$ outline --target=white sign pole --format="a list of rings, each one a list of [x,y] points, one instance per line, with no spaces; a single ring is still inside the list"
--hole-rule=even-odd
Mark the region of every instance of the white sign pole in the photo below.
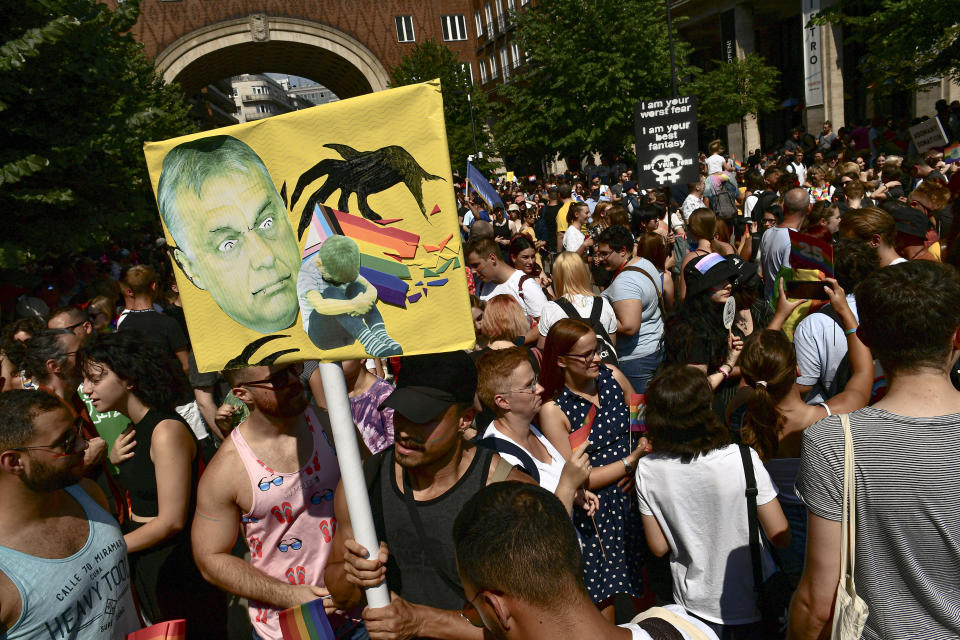
[[[330,419],[342,481],[355,540],[367,549],[374,558],[379,553],[379,543],[375,529],[357,441],[356,430],[352,415],[343,371],[338,364],[320,362],[319,366],[328,412]],[[385,582],[365,590],[368,604],[371,608],[381,608],[390,605],[390,594]]]

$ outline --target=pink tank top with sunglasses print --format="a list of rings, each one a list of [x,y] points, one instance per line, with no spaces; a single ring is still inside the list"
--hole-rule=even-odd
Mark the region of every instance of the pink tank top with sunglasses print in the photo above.
[[[334,516],[333,495],[339,481],[339,468],[335,454],[312,408],[308,408],[305,413],[313,441],[313,451],[310,461],[297,472],[279,473],[264,464],[244,439],[239,429],[233,429],[231,436],[251,481],[253,498],[251,510],[241,516],[241,523],[253,566],[273,577],[294,584],[323,585],[323,573],[331,548],[336,525]],[[249,615],[257,634],[265,640],[282,640],[278,617],[279,609],[251,600],[249,604]]]

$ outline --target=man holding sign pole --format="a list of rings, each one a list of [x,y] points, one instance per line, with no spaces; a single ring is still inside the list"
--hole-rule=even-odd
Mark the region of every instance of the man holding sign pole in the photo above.
[[[322,423],[307,400],[299,376],[303,366],[298,363],[290,366],[258,366],[224,372],[235,396],[247,406],[251,414],[227,438],[203,474],[198,488],[197,508],[191,535],[194,557],[205,579],[218,587],[249,600],[249,614],[257,639],[282,640],[279,612],[322,597],[328,614],[335,610],[323,584],[323,573],[336,527],[332,500],[340,475],[336,457],[325,434],[328,425]],[[231,554],[240,526],[250,551],[250,563]]]
[[[470,445],[460,433],[472,423],[477,382],[476,367],[464,351],[406,357],[398,375],[396,391],[382,404],[394,409],[395,446],[368,459],[364,470],[380,548],[375,558],[355,539],[343,484],[337,488],[334,507],[338,526],[324,578],[337,606],[348,607],[361,603],[364,589],[386,582],[392,592],[390,606],[364,609],[363,616],[372,640],[393,640],[424,637],[455,640],[480,639],[484,635],[459,614],[465,598],[457,574],[452,536],[453,520],[461,508],[482,486],[507,479],[533,483],[531,479],[489,450]]]

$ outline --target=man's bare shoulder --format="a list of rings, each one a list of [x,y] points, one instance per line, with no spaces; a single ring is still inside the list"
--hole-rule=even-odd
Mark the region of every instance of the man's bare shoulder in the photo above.
[[[247,473],[243,462],[232,438],[227,437],[201,475],[197,492],[210,499],[237,502],[243,486],[247,483]]]

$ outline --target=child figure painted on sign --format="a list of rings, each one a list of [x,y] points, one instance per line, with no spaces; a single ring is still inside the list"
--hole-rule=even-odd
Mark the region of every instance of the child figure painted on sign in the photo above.
[[[359,246],[350,237],[335,235],[325,241],[313,258],[302,265],[298,279],[298,289],[305,330],[313,343],[321,349],[332,349],[359,342],[370,356],[381,357],[402,355],[402,348],[386,331],[383,319],[376,306],[377,289],[359,273],[360,263]]]

